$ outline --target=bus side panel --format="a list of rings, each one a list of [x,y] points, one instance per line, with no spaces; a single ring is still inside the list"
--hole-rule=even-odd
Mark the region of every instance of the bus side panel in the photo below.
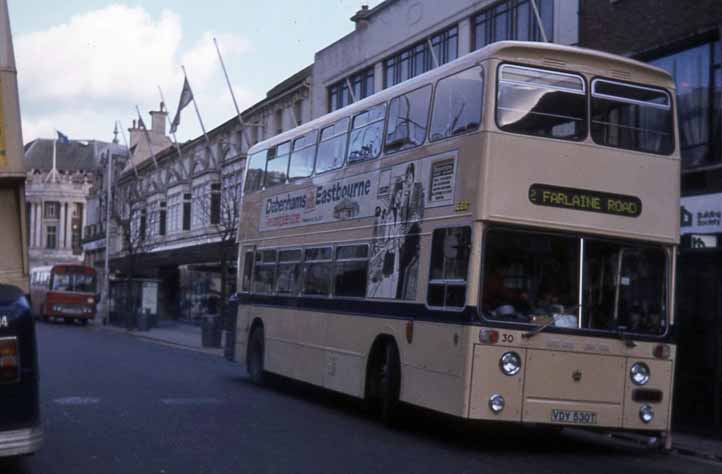
[[[456,416],[465,416],[465,381],[464,377],[465,359],[468,350],[462,325],[416,321],[413,325],[413,338],[410,344],[404,336],[399,343],[404,347],[402,359],[402,382],[401,399],[406,402]]]
[[[250,326],[253,320],[253,306],[243,303],[239,303],[237,311],[235,349],[235,361],[245,368],[247,355],[247,348]]]

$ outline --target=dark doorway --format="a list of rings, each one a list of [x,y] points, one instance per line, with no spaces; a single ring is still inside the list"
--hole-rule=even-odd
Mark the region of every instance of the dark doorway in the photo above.
[[[719,437],[722,423],[722,312],[720,295],[722,276],[722,254],[718,251],[682,250],[678,263],[677,313],[676,318],[678,347],[673,418],[676,430],[692,432]]]

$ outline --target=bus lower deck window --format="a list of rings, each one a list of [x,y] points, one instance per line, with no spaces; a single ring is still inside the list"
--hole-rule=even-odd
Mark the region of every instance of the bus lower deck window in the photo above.
[[[428,305],[433,307],[448,308],[463,308],[465,304],[466,284],[470,252],[471,232],[470,227],[455,227],[451,228],[436,229],[433,234],[432,242],[430,274],[427,298]]]
[[[264,250],[256,253],[254,269],[254,274],[253,289],[255,293],[262,293],[269,294],[273,292],[275,286],[276,254],[276,250]]]
[[[331,283],[331,276],[333,268],[332,255],[332,251],[331,247],[324,247],[322,248],[310,248],[305,250],[303,293],[307,295],[326,296],[330,295]]]
[[[298,249],[292,250],[283,250],[279,251],[278,261],[277,284],[276,290],[280,294],[298,294],[300,290],[301,276],[301,264],[302,252]]]
[[[336,252],[335,285],[334,295],[345,297],[365,297],[367,288],[368,262],[368,245],[354,245],[350,246],[337,247]]]

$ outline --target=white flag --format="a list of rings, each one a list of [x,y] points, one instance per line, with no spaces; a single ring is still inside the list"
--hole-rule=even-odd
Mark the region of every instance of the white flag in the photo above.
[[[193,94],[188,81],[185,77],[183,88],[180,96],[179,105],[177,109],[176,114],[172,122],[170,132],[172,135],[176,132],[178,127],[180,123],[180,118],[181,112],[193,99]]]

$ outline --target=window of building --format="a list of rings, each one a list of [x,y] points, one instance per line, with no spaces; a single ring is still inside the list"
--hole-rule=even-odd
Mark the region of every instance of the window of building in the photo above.
[[[47,226],[46,231],[46,249],[57,249],[57,226]]]
[[[146,238],[147,234],[147,209],[141,209],[140,212],[139,224],[138,239],[142,241]]]
[[[184,193],[183,196],[183,218],[182,227],[184,231],[190,230],[191,226],[192,208],[192,193]]]
[[[322,247],[320,248],[310,248],[305,250],[304,255],[304,274],[303,293],[307,295],[326,296],[330,295],[331,285],[331,277],[333,268],[332,255],[332,247]]]
[[[529,0],[506,0],[483,10],[473,17],[472,21],[474,30],[474,49],[478,49],[493,42],[506,40],[543,41],[540,29]],[[549,41],[553,41],[554,13],[554,0],[536,0],[544,30]]]
[[[718,162],[722,157],[722,54],[719,40],[700,44],[688,49],[654,59],[650,63],[669,72],[675,80],[677,100],[676,104],[678,113],[680,141],[680,150],[683,168],[692,168]]]
[[[44,202],[44,218],[49,219],[55,219],[59,218],[60,212],[60,202]]]
[[[315,161],[317,144],[316,146],[318,132],[315,130],[294,140],[292,153],[290,158],[289,173],[289,179],[301,178],[310,176],[313,172]]]
[[[497,125],[503,130],[516,133],[561,139],[578,140],[584,139],[587,133],[586,116],[586,96],[584,79],[580,76],[546,70],[504,64],[499,69],[499,74],[496,113]]]
[[[315,172],[320,173],[339,168],[343,165],[345,154],[347,141],[349,122],[349,118],[345,118],[332,125],[323,129],[321,135],[316,161]]]
[[[160,201],[159,218],[159,236],[165,236],[167,232],[167,205],[166,201]]]
[[[440,65],[456,59],[458,55],[458,28],[455,26],[431,36],[385,60],[384,65],[384,87],[387,88],[435,68],[435,60]],[[429,47],[430,42],[433,52]]]
[[[471,231],[469,227],[457,227],[434,230],[432,241],[431,264],[427,297],[428,305],[433,307],[450,308],[463,308],[465,304],[466,287],[469,261],[471,249]]]
[[[182,193],[176,193],[169,196],[167,200],[167,227],[168,233],[172,233],[180,231],[182,227]]]
[[[80,220],[76,218],[72,220],[71,229],[71,242],[72,250],[74,255],[82,255],[82,247],[81,243],[82,235],[82,228],[80,224]]]
[[[208,183],[205,184],[197,185],[192,188],[192,228],[197,228],[205,226],[207,224],[208,218],[207,208],[203,207],[208,205]]]
[[[276,250],[264,250],[256,252],[255,257],[253,288],[254,293],[263,293],[268,294],[272,293],[275,286],[276,264]]]
[[[293,107],[294,113],[294,118],[296,122],[296,126],[298,126],[302,124],[303,120],[303,101],[301,100],[296,100]]]
[[[254,153],[248,160],[248,168],[244,190],[245,193],[248,193],[260,190],[263,186],[268,150],[264,150]]]
[[[301,290],[302,252],[299,248],[292,250],[282,250],[278,252],[278,266],[276,284],[276,289],[279,294],[289,294],[293,295],[298,294]]]
[[[671,154],[674,149],[674,139],[673,118],[670,95],[662,89],[632,85],[614,81],[595,79],[592,83],[591,114],[591,133],[594,141],[603,145],[658,154]]]
[[[480,66],[471,68],[440,80],[437,84],[434,100],[434,104],[430,135],[431,142],[477,129],[480,125],[483,100],[483,71]]]
[[[386,106],[385,103],[370,108],[354,116],[353,123],[348,150],[348,159],[350,163],[376,158],[380,154]]]
[[[432,87],[429,85],[390,100],[388,122],[385,140],[385,152],[390,153],[416,147],[422,144],[425,140],[428,120]]]
[[[354,96],[357,101],[374,94],[374,69],[371,67],[349,76],[335,83],[328,87],[329,107],[329,112],[345,107],[353,102]],[[349,84],[352,86],[353,96],[349,90]]]
[[[275,126],[275,134],[279,134],[283,132],[283,109],[277,109],[274,114]]]
[[[210,224],[215,225],[220,224],[221,216],[221,183],[212,183],[210,186]]]
[[[368,245],[360,245],[340,246],[336,248],[335,282],[334,293],[336,296],[347,297],[357,297],[362,298],[366,296],[368,267]]]
[[[266,188],[286,183],[288,176],[288,169],[290,149],[290,142],[286,142],[270,149],[267,158],[267,162],[265,174],[265,186]]]

